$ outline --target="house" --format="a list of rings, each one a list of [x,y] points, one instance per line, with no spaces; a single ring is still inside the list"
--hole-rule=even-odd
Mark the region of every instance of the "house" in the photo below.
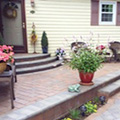
[[[5,41],[5,44],[10,45],[14,45],[14,48],[16,52],[21,53],[33,53],[34,49],[34,47],[31,43],[31,39],[30,39],[32,28],[33,23],[35,24],[36,28],[35,28],[38,39],[36,45],[36,50],[39,54],[40,53],[42,52],[41,47],[41,38],[43,31],[46,31],[49,42],[49,53],[54,53],[55,49],[64,45],[67,47],[64,49],[70,49],[69,47],[65,45],[69,43],[66,43],[65,38],[67,38],[70,42],[72,41],[72,37],[75,36],[79,37],[79,35],[86,36],[88,36],[90,31],[93,31],[93,33],[98,34],[99,32],[100,38],[99,40],[101,44],[107,44],[108,40],[108,39],[116,41],[120,41],[120,0],[65,0],[0,0],[0,31],[2,34]],[[14,12],[8,9],[4,9],[5,5],[9,3],[7,2],[11,2],[15,4],[13,5],[17,5]],[[13,14],[15,14],[13,18],[9,17]],[[95,36],[95,40],[97,40],[97,36]],[[10,16],[5,16],[5,14],[9,15]]]

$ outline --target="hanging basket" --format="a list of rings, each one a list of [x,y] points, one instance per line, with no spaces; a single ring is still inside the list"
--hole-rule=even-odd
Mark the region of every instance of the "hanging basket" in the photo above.
[[[1,62],[0,65],[0,74],[4,72],[6,70],[7,64],[5,62]]]

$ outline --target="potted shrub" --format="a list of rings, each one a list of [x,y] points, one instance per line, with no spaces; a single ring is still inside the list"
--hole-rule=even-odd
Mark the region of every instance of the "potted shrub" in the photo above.
[[[48,39],[45,31],[43,31],[41,42],[42,48],[43,53],[48,53]]]
[[[104,61],[103,56],[99,55],[97,51],[93,49],[89,48],[82,48],[78,50],[77,53],[72,53],[71,60],[69,63],[69,66],[73,69],[77,69],[79,71],[79,75],[81,80],[80,84],[85,85],[93,85],[92,79],[93,79],[94,74],[97,69],[101,67],[101,63]]]

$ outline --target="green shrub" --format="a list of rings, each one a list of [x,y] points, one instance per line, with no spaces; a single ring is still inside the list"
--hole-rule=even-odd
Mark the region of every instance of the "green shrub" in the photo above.
[[[48,39],[45,31],[43,31],[41,42],[42,47],[48,47]]]
[[[76,110],[78,109],[74,110],[70,110],[70,117],[73,119],[79,119],[80,117],[80,110]]]
[[[96,51],[92,49],[83,48],[81,49],[76,53],[72,53],[71,60],[69,64],[69,65],[72,69],[76,69],[80,72],[85,72],[86,74],[86,72],[90,73],[94,73],[97,69],[101,67],[101,64],[104,60],[102,56],[98,54],[97,53]]]
[[[100,103],[99,97],[95,97],[93,100],[94,103],[96,104]]]
[[[97,112],[97,105],[96,104],[92,104],[92,102],[90,101],[86,103],[85,106],[87,109],[86,114],[90,114],[96,112]]]

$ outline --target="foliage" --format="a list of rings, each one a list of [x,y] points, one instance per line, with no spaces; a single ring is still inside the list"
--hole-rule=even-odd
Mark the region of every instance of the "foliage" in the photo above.
[[[93,98],[91,101],[90,101],[81,106],[77,109],[71,110],[69,115],[70,116],[63,119],[61,120],[82,120],[86,117],[92,113],[96,113],[98,108],[100,105],[100,98],[98,97]],[[103,96],[101,97],[104,98],[105,101],[105,96]],[[84,115],[81,114],[84,112]]]
[[[12,47],[10,46],[2,45],[4,46],[0,45],[0,62],[9,62],[13,63],[14,61],[13,57],[14,53]]]
[[[96,104],[92,104],[92,102],[90,101],[86,103],[85,106],[87,109],[86,114],[94,113],[95,112],[96,114],[97,110],[97,105]]]
[[[48,39],[45,31],[43,31],[41,42],[42,47],[48,47]]]
[[[83,48],[79,49],[77,53],[75,53],[73,52],[71,56],[72,59],[71,60],[69,63],[69,65],[72,69],[76,69],[80,72],[82,71],[86,73],[86,72],[91,73],[95,72],[97,69],[101,67],[101,64],[104,60],[102,56],[97,53],[94,49],[88,48]]]
[[[73,119],[79,119],[80,117],[80,110],[76,110],[78,109],[74,110],[70,110],[70,117]]]
[[[100,103],[99,97],[95,97],[93,100],[93,102],[97,104]]]

